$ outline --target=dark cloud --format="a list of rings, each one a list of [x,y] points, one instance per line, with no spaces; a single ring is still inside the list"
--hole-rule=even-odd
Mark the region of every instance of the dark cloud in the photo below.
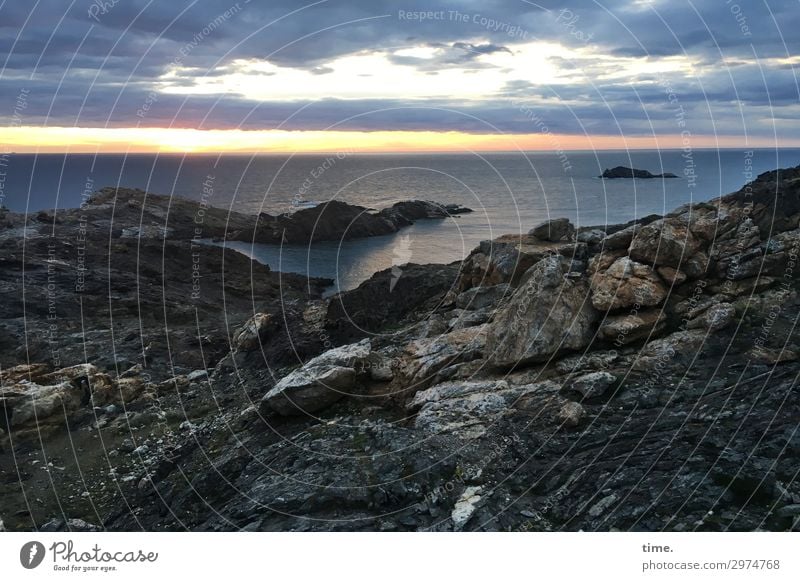
[[[0,120],[8,121],[20,87],[31,89],[26,119],[32,124],[96,126],[152,126],[323,129],[351,116],[346,129],[422,129],[520,133],[536,131],[529,118],[510,102],[528,103],[554,132],[581,133],[588,131],[635,134],[675,130],[674,104],[667,99],[663,77],[655,72],[661,58],[684,57],[694,68],[665,74],[671,90],[690,119],[694,131],[772,135],[769,118],[795,119],[800,92],[792,58],[800,46],[800,11],[796,0],[766,0],[761,3],[728,3],[718,0],[657,0],[649,4],[618,0],[573,0],[568,8],[556,0],[446,0],[433,4],[419,0],[330,0],[300,4],[295,0],[246,1],[217,0],[156,2],[152,0],[121,0],[102,13],[90,14],[92,2],[37,1],[0,3]],[[519,45],[537,40],[557,42],[576,49],[587,49],[578,61],[556,56],[550,59],[566,78],[549,86],[537,82],[538,70],[530,70],[525,78],[510,78],[503,92],[465,103],[459,96],[422,102],[396,99],[368,100],[338,100],[326,95],[284,124],[303,103],[248,101],[233,94],[186,97],[161,93],[145,116],[137,115],[161,76],[180,63],[182,76],[171,80],[173,86],[192,86],[197,80],[229,73],[236,58],[263,61],[327,76],[334,72],[329,63],[341,56],[381,51],[394,63],[433,75],[450,68],[473,72],[489,66],[481,56],[501,53],[515,55]],[[609,58],[643,58],[645,65],[634,78],[609,76]],[[413,46],[437,47],[434,58],[395,55],[396,51]],[[438,11],[444,17],[421,20],[404,16],[419,11]],[[795,129],[795,123],[783,123],[780,130]]]

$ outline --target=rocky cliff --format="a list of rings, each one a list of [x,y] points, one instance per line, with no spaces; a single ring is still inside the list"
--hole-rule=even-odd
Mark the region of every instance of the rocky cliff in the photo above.
[[[169,329],[195,339],[176,352],[165,337],[168,359],[189,357],[190,365],[164,365],[158,378],[148,370],[157,354],[116,364],[100,358],[55,369],[46,348],[36,356],[5,355],[0,403],[5,408],[3,451],[0,514],[8,529],[213,530],[787,530],[800,527],[799,437],[797,431],[800,340],[797,333],[800,168],[766,173],[731,195],[625,225],[579,229],[561,221],[535,226],[528,235],[485,241],[457,266],[413,265],[399,277],[380,272],[356,290],[324,300],[300,284],[268,295],[278,273],[264,272],[235,292],[261,299],[248,309],[224,306],[225,328],[209,330],[211,305],[170,322]],[[98,273],[94,319],[71,330],[76,342],[106,353],[119,339],[105,307],[116,313],[122,291]],[[17,249],[30,245],[16,233],[5,238],[2,257],[20,273],[47,269]],[[151,302],[153,328],[167,327],[156,307],[156,294],[148,295],[149,274],[131,280]],[[182,304],[178,296],[166,294],[160,306],[166,313]],[[217,345],[210,360],[195,359],[208,345]],[[11,298],[22,288],[5,274]],[[46,320],[45,302],[29,317]],[[211,278],[206,293],[228,284]],[[5,340],[23,346],[25,334]]]

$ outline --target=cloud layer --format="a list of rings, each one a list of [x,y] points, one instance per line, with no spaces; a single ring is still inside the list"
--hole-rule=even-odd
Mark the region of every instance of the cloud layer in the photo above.
[[[543,121],[552,133],[621,135],[692,134],[791,139],[800,133],[800,88],[795,69],[800,63],[800,11],[796,0],[767,0],[757,3],[711,0],[573,1],[567,9],[564,2],[513,0],[451,0],[439,3],[398,0],[330,0],[301,4],[288,0],[266,2],[218,0],[162,2],[139,0],[76,1],[66,10],[62,1],[0,3],[0,86],[0,119],[5,124],[95,127],[166,127],[316,130],[414,130],[533,133]],[[28,91],[21,121],[13,118],[15,104],[22,90]]]

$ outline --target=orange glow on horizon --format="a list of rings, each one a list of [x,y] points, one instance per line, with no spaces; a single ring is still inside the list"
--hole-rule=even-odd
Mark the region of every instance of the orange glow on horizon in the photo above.
[[[312,153],[347,151],[351,152],[376,153],[484,151],[537,151],[627,149],[666,149],[682,147],[686,144],[680,135],[640,136],[525,134],[478,134],[459,132],[408,131],[290,131],[268,130],[207,130],[168,128],[86,128],[64,127],[0,127],[0,147],[3,151],[21,153]],[[799,147],[800,141],[776,143],[774,139],[751,139],[746,142],[738,136],[692,136],[690,143],[691,148],[770,147]]]

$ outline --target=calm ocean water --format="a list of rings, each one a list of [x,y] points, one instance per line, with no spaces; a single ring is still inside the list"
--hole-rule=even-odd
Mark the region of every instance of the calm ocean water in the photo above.
[[[579,225],[618,223],[652,213],[663,213],[689,201],[703,201],[738,189],[745,181],[766,170],[800,164],[800,149],[774,150],[694,150],[687,155],[675,150],[569,152],[566,158],[547,153],[469,154],[287,155],[186,155],[11,155],[4,171],[0,203],[17,212],[79,206],[87,182],[96,189],[115,185],[141,188],[156,193],[199,199],[204,183],[211,175],[214,185],[213,205],[243,212],[280,212],[292,209],[293,200],[325,201],[333,198],[373,208],[382,208],[397,201],[414,198],[467,205],[476,212],[446,221],[423,221],[395,235],[364,240],[280,248],[244,243],[228,244],[277,270],[334,278],[341,289],[351,288],[378,270],[406,262],[445,263],[463,258],[479,241],[507,233],[521,233],[545,218],[567,216]],[[602,180],[597,178],[604,168],[619,165],[647,169],[655,173],[672,172],[682,177],[664,180]]]

